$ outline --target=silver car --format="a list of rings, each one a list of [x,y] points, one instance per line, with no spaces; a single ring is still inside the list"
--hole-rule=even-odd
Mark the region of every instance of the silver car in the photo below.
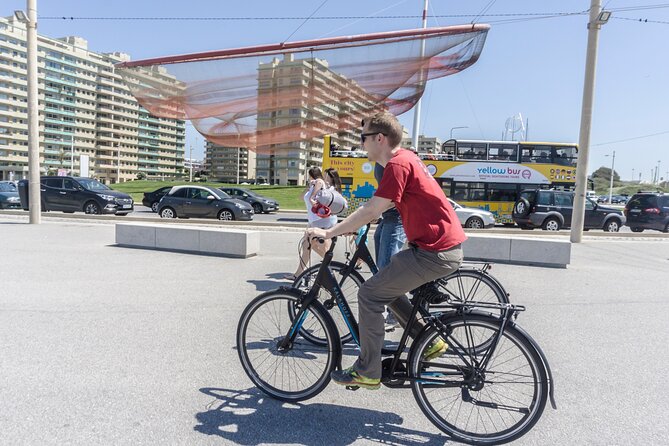
[[[450,203],[454,209],[462,226],[466,228],[479,229],[483,229],[493,227],[495,224],[495,217],[491,212],[476,208],[472,208],[464,207],[449,198]]]

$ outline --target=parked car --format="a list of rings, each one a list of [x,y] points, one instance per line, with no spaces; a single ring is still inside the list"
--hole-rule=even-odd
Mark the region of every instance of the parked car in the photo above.
[[[669,232],[669,195],[657,192],[642,192],[633,195],[627,203],[624,210],[627,220],[626,225],[630,227],[633,232],[642,232],[646,229],[651,229],[661,231],[666,233]]]
[[[514,222],[523,229],[541,228],[554,231],[571,226],[574,193],[566,191],[532,189],[522,191],[519,198],[514,205],[512,215]],[[625,223],[626,219],[621,210],[600,205],[591,200],[586,198],[585,206],[584,229],[602,229],[608,232],[618,232],[621,226]]]
[[[265,197],[253,191],[244,188],[234,187],[221,187],[219,189],[234,198],[242,200],[250,204],[253,208],[255,214],[268,213],[279,210],[279,203],[273,199]]]
[[[613,195],[611,199],[611,204],[624,204],[628,202],[629,196],[625,195]]]
[[[471,208],[462,206],[449,198],[450,203],[454,209],[462,226],[466,228],[479,229],[489,228],[495,226],[495,217],[491,212],[476,208]]]
[[[18,190],[16,186],[13,182],[5,181],[0,181],[0,209],[21,209],[21,205]]]
[[[134,200],[127,194],[114,190],[94,179],[81,177],[57,176],[43,176],[41,180],[41,205],[42,211],[60,211],[68,213],[82,211],[88,214],[115,214],[120,216],[126,215],[134,210]]]
[[[150,207],[153,212],[158,212],[158,204],[161,198],[165,195],[171,190],[173,186],[166,186],[158,189],[152,192],[145,192],[142,200],[142,204],[147,207]]]
[[[221,190],[206,186],[199,186],[186,185],[172,187],[168,194],[163,196],[158,205],[158,213],[161,218],[217,218],[221,220],[252,220],[254,212],[251,205],[241,200],[233,198]]]
[[[611,196],[611,203],[609,204],[625,204],[630,196],[624,195],[617,195],[617,194]],[[596,201],[598,203],[609,203],[609,196],[607,195],[601,195],[603,196],[598,197]]]

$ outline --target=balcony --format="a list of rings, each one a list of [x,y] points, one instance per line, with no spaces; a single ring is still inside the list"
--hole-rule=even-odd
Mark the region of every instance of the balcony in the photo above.
[[[65,111],[57,108],[52,108],[47,106],[45,109],[46,112],[51,113],[59,114],[67,116],[76,117],[76,113],[74,112]]]
[[[46,74],[44,77],[50,81],[58,83],[65,85],[76,87],[80,87],[80,85],[74,82],[63,80],[59,77],[53,76],[55,75]]]
[[[137,118],[140,122],[141,123],[143,121],[147,122],[151,122],[159,124],[161,124],[161,122],[159,119],[151,117],[149,117],[140,114],[138,118]]]

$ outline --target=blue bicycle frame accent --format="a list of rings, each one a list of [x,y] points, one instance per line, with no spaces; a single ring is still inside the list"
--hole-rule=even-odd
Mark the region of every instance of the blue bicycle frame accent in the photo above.
[[[294,324],[289,335],[290,339],[294,339],[294,335],[300,330],[309,312],[308,310],[304,310],[304,311],[298,320],[296,324]]]

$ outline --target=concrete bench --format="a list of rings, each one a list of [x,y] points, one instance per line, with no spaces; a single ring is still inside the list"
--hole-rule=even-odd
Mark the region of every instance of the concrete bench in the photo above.
[[[210,228],[205,227],[133,223],[120,223],[115,225],[115,240],[117,245],[125,247],[164,250],[243,258],[247,258],[258,254],[260,247],[260,237],[259,232],[234,229]]]
[[[543,238],[498,236],[486,235],[479,235],[468,233],[468,240],[462,245],[466,260],[548,267],[565,268],[570,263],[571,243],[567,240],[560,240]]]

